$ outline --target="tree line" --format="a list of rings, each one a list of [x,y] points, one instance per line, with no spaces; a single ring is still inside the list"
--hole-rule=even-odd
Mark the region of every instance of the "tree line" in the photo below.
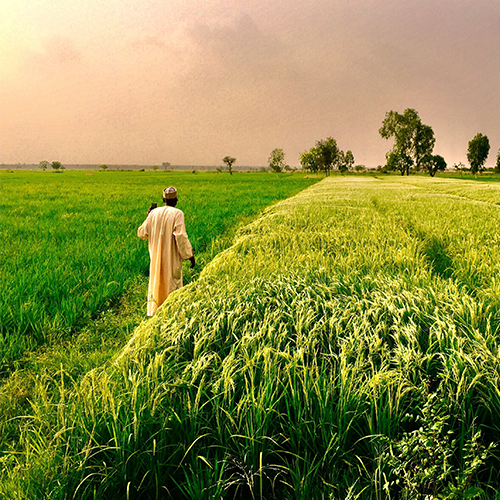
[[[427,172],[433,177],[439,171],[443,171],[448,167],[444,157],[433,153],[436,140],[432,127],[423,123],[415,109],[406,109],[403,114],[393,111],[387,112],[379,132],[383,139],[394,139],[393,148],[386,153],[386,164],[383,168],[384,171],[398,171],[403,175],[409,175],[410,171]],[[317,141],[313,148],[300,154],[300,162],[303,169],[310,172],[323,172],[328,176],[332,170],[337,170],[342,173],[352,170],[354,165],[354,156],[350,150],[345,153],[339,148],[335,139],[329,137],[325,140]],[[488,137],[478,132],[468,143],[467,158],[470,168],[470,172],[474,174],[484,171],[486,160],[489,154],[490,146]],[[274,149],[269,158],[269,166],[273,171],[280,172],[286,167],[283,149]],[[500,147],[497,154],[494,171],[500,174]],[[454,165],[457,170],[465,166],[461,164]]]
[[[395,140],[393,146],[386,154],[386,163],[382,170],[386,172],[398,171],[403,175],[409,175],[410,171],[421,172],[427,172],[433,177],[439,171],[444,171],[447,167],[445,159],[441,156],[433,153],[436,140],[431,126],[423,124],[416,110],[412,109],[407,109],[401,114],[395,111],[387,112],[379,132],[382,138]],[[324,172],[327,177],[334,170],[344,173],[354,169],[354,156],[351,150],[345,152],[341,150],[334,138],[330,137],[317,141],[314,147],[299,154],[302,169],[311,173]],[[490,145],[488,137],[478,132],[468,143],[467,158],[472,175],[484,171],[486,160],[490,151]],[[279,173],[291,169],[286,163],[284,150],[277,148],[272,151],[268,159],[268,166],[272,171]],[[62,172],[65,167],[58,161],[51,162],[43,161],[38,164],[43,171],[50,167],[57,171]],[[236,158],[226,155],[222,160],[231,176]],[[494,172],[500,173],[500,147],[497,154]],[[453,165],[458,171],[467,170],[462,163]],[[162,164],[165,171],[170,167],[170,163],[166,162]],[[103,171],[108,168],[105,164],[98,167]],[[363,170],[362,166],[357,166],[356,170]],[[158,170],[159,166],[154,166],[152,170]]]
[[[406,109],[403,114],[393,111],[388,111],[379,132],[383,139],[394,139],[394,146],[386,155],[386,161],[385,170],[390,171],[400,171],[401,175],[409,175],[411,168],[415,171],[426,171],[433,177],[438,171],[445,171],[447,164],[442,156],[433,154],[435,142],[434,132],[430,126],[423,124],[417,112],[413,109]],[[467,158],[471,173],[476,174],[485,169],[485,163],[490,151],[490,146],[488,137],[478,132],[468,143]],[[500,149],[498,150],[495,172],[500,173]],[[460,164],[455,166],[458,170]]]
[[[423,123],[415,109],[407,109],[401,114],[395,111],[387,112],[379,132],[382,138],[395,140],[393,146],[386,154],[386,165],[380,169],[385,172],[398,171],[403,175],[409,175],[411,171],[418,172],[428,172],[433,178],[438,171],[443,171],[448,167],[444,157],[433,153],[436,140],[432,127]],[[314,147],[301,153],[299,157],[302,169],[313,173],[322,172],[327,176],[334,170],[344,173],[353,169],[363,170],[362,166],[354,166],[354,154],[349,150],[345,153],[338,146],[337,142],[332,136],[326,139],[317,141]],[[484,171],[486,160],[489,154],[490,146],[488,137],[478,132],[468,143],[467,156],[470,172],[474,174]],[[283,149],[274,149],[268,159],[268,167],[276,173],[282,172],[291,168],[285,163]],[[232,175],[232,166],[236,159],[227,155],[223,160]],[[497,154],[494,171],[500,174],[500,147]],[[457,170],[466,170],[465,166],[460,163],[454,165]]]

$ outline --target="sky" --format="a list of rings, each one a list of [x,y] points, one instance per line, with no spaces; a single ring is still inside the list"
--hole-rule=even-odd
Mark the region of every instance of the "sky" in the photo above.
[[[38,163],[43,160],[74,164],[204,165],[220,166],[225,155],[236,157],[236,166],[266,166],[272,149],[281,148],[289,165],[299,166],[299,154],[327,137],[334,137],[341,149],[353,151],[355,163],[373,167],[385,163],[385,155],[393,142],[381,138],[378,131],[387,112],[415,108],[423,122],[433,128],[436,139],[434,153],[442,155],[449,165],[466,161],[467,144],[478,132],[488,136],[491,147],[487,165],[493,166],[500,146],[500,0],[29,0],[0,0],[0,163]]]

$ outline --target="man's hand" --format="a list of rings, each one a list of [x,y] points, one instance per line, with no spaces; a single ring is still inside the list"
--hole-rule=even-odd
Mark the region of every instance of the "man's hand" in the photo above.
[[[193,268],[195,267],[195,260],[194,256],[193,256],[189,258],[191,265],[190,267]]]

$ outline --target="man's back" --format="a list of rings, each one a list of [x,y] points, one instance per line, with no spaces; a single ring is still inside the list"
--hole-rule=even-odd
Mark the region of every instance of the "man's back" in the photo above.
[[[193,251],[186,232],[184,221],[184,215],[182,211],[170,206],[164,206],[152,210],[145,221],[138,229],[138,236],[143,239],[149,239],[150,269],[147,312],[148,316],[154,315],[157,309],[172,291],[182,287],[182,260],[187,260],[193,256]]]

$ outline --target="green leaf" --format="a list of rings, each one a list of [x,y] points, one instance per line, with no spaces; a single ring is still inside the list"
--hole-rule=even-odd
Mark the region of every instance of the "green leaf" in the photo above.
[[[464,492],[463,497],[465,499],[469,499],[476,498],[483,494],[484,494],[484,492],[481,488],[477,487],[473,487],[469,488]]]

